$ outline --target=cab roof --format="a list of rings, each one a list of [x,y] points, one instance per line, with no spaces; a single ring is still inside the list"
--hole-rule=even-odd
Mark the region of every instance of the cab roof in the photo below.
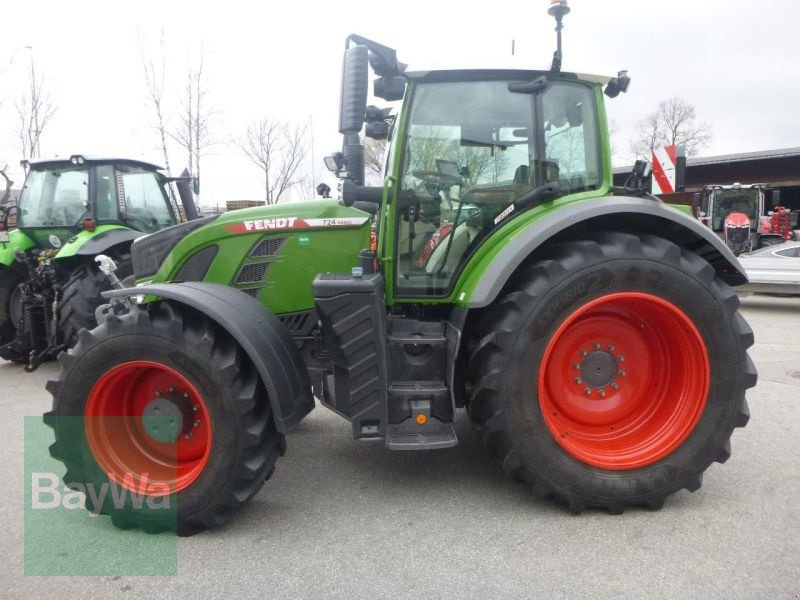
[[[587,74],[561,71],[557,73],[546,70],[537,70],[514,68],[506,68],[478,69],[474,68],[462,69],[443,69],[415,70],[403,73],[409,79],[427,81],[474,81],[488,79],[512,79],[517,80],[534,79],[543,75],[561,79],[571,79],[585,81],[602,85],[606,84],[613,78],[610,76]]]
[[[61,157],[39,158],[22,161],[24,165],[26,163],[33,169],[42,169],[52,167],[57,167],[75,165],[75,163],[71,160],[75,157],[80,157],[84,160],[82,164],[123,164],[142,168],[148,170],[163,170],[163,167],[140,159],[126,157],[82,155],[84,154],[76,154],[65,157]]]

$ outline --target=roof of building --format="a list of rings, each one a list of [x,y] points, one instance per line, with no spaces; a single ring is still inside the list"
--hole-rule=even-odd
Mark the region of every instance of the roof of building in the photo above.
[[[691,157],[687,158],[687,167],[694,166],[700,166],[769,159],[800,157],[800,146],[786,148],[751,152],[737,153],[704,157]],[[630,172],[632,166],[614,167],[613,173],[620,174]]]

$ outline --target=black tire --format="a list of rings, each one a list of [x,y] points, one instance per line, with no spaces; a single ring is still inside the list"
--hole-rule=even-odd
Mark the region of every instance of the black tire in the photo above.
[[[718,277],[707,261],[657,236],[604,232],[588,240],[564,242],[542,252],[537,261],[520,270],[494,305],[488,309],[476,325],[466,372],[471,374],[469,412],[491,454],[511,477],[529,484],[538,498],[553,498],[567,505],[573,513],[597,506],[617,515],[629,506],[661,507],[666,497],[683,488],[693,492],[701,486],[703,472],[714,462],[724,462],[730,455],[730,438],[735,427],[745,426],[749,417],[744,391],[756,384],[756,370],[746,351],[753,342],[752,331],[738,312],[739,300],[733,290]],[[679,446],[651,464],[625,470],[593,466],[569,453],[548,429],[539,396],[540,370],[547,346],[572,313],[607,294],[638,292],[664,299],[685,313],[703,338],[709,362],[708,393],[699,416]],[[581,390],[586,382],[576,378]]]
[[[107,301],[101,297],[101,293],[112,288],[107,278],[99,269],[94,261],[80,263],[69,276],[62,289],[62,294],[60,302],[59,324],[61,331],[61,339],[69,348],[76,343],[78,331],[83,328],[91,329],[97,325],[95,310]],[[117,267],[116,275],[121,281],[133,274],[132,260],[129,252],[114,257]]]
[[[18,300],[14,293],[21,283],[21,279],[17,272],[8,267],[0,266],[0,346],[7,344],[16,338],[19,307],[13,309],[12,301]],[[2,357],[7,360],[19,364],[27,363],[27,353],[7,350]]]
[[[109,515],[114,525],[122,529],[138,526],[149,532],[176,531],[180,535],[189,535],[221,525],[250,500],[263,485],[286,448],[284,436],[276,431],[266,391],[250,361],[231,337],[199,313],[161,301],[146,308],[135,308],[120,317],[111,315],[93,331],[81,330],[77,346],[59,356],[62,367],[58,380],[49,382],[47,388],[53,396],[53,410],[45,415],[45,422],[55,430],[55,442],[50,448],[51,455],[66,465],[65,485],[101,488],[109,482],[109,476],[100,467],[92,451],[83,417],[89,395],[102,376],[119,365],[132,361],[146,360],[176,371],[193,385],[207,410],[212,433],[208,458],[197,477],[186,487],[170,494],[170,507],[178,511],[155,510],[145,504],[138,508],[128,501],[121,507],[108,498],[101,506],[95,506],[87,495],[86,509]]]

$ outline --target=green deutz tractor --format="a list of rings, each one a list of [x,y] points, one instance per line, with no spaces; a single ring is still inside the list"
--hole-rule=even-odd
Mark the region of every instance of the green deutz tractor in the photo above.
[[[187,178],[166,178],[159,171],[160,167],[136,159],[102,158],[74,155],[69,158],[23,161],[28,173],[18,206],[4,211],[0,220],[0,358],[25,365],[29,371],[75,342],[78,330],[96,326],[95,309],[103,303],[101,292],[110,288],[109,283],[94,260],[104,252],[116,261],[119,278],[132,276],[131,242],[138,237],[176,224],[178,220],[165,189],[171,180],[176,182],[188,216],[196,217]],[[16,218],[16,229],[9,231],[12,216]]]
[[[730,434],[749,420],[744,391],[756,383],[756,372],[746,350],[754,341],[733,288],[747,279],[736,258],[716,235],[687,214],[636,188],[613,189],[603,91],[612,98],[627,87],[627,75],[605,78],[561,72],[559,51],[550,70],[409,71],[391,49],[358,36],[349,36],[344,56],[339,124],[345,148],[327,162],[344,177],[341,202],[329,199],[246,209],[172,227],[136,240],[132,249],[137,288],[112,290],[99,327],[79,332],[77,346],[60,356],[63,371],[47,386],[55,400],[45,420],[56,432],[51,454],[66,464],[65,485],[87,490],[87,509],[111,516],[114,525],[187,535],[223,524],[260,490],[287,448],[285,436],[320,402],[351,422],[355,440],[381,442],[391,450],[432,450],[455,447],[457,409],[465,408],[492,456],[510,476],[527,484],[538,498],[555,498],[575,513],[594,506],[616,514],[631,506],[661,507],[666,497],[680,489],[697,490],[707,467],[730,457]],[[374,188],[363,186],[363,149],[356,140],[366,121],[366,135],[389,137],[384,184]],[[366,104],[370,65],[375,74],[374,96],[404,103],[398,117]],[[567,3],[555,1],[550,9],[560,25]],[[111,485],[122,491],[113,497],[89,492]]]

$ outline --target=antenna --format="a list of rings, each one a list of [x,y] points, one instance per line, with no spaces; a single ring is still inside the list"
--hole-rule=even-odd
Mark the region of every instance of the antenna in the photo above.
[[[566,0],[551,0],[548,13],[556,19],[557,44],[557,48],[554,53],[551,71],[560,73],[562,60],[562,53],[561,32],[563,28],[562,21],[563,17],[571,11]]]

